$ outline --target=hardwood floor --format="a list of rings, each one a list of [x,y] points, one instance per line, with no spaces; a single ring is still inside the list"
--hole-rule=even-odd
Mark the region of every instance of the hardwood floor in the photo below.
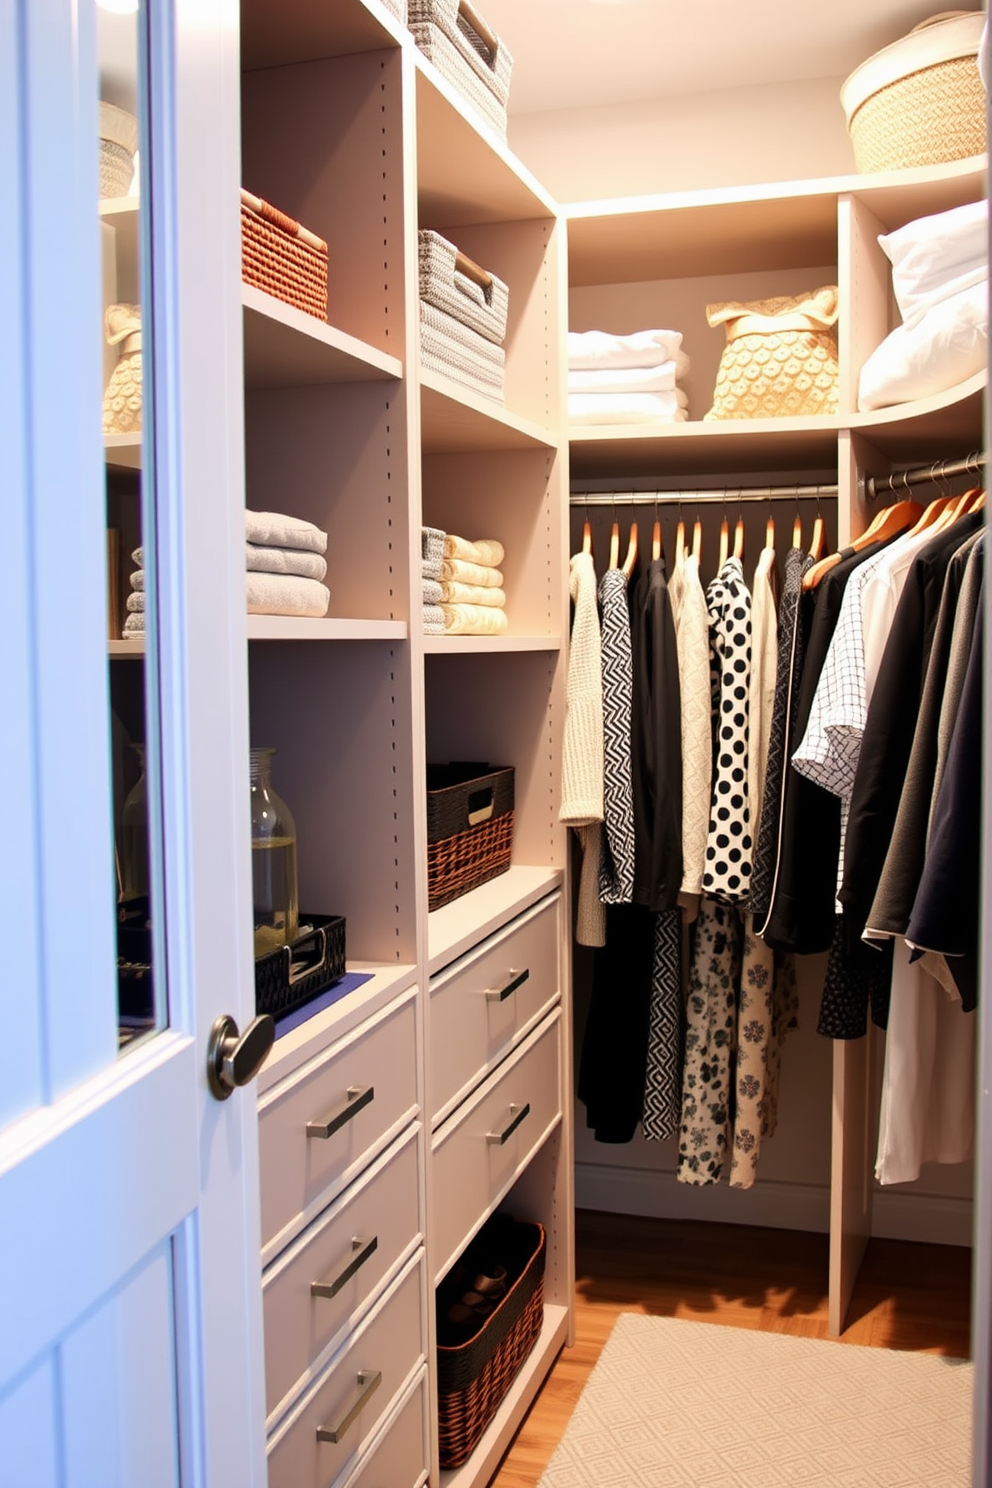
[[[719,1224],[659,1220],[582,1211],[576,1217],[576,1344],[562,1352],[494,1478],[492,1488],[535,1488],[620,1311],[631,1311],[826,1338],[828,1243],[826,1235]],[[968,1249],[872,1239],[863,1264],[842,1342],[963,1356],[969,1354],[971,1253]]]

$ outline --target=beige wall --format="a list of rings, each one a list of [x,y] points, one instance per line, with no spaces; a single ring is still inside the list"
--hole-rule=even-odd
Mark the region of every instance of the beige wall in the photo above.
[[[606,107],[510,116],[509,139],[512,148],[558,201],[563,202],[844,174],[855,169],[839,94],[841,78],[743,88]]]

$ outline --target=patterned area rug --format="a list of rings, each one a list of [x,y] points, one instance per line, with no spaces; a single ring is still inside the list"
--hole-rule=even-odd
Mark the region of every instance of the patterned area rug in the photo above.
[[[969,1488],[972,1370],[970,1362],[666,1318],[621,1313],[538,1488],[766,1488],[923,1488]]]

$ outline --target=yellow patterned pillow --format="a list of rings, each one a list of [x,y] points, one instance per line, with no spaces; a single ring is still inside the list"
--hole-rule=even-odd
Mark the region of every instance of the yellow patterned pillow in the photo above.
[[[719,368],[712,407],[705,416],[706,420],[803,416],[836,413],[838,404],[838,362],[836,324],[838,313],[838,287],[826,286],[799,296],[782,296],[754,302],[726,302],[706,306],[710,326],[725,325],[727,340]]]

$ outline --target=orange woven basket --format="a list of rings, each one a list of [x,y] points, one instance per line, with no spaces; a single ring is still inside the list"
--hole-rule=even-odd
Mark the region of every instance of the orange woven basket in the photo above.
[[[325,322],[327,318],[328,249],[326,243],[295,220],[263,200],[241,189],[242,281]]]

